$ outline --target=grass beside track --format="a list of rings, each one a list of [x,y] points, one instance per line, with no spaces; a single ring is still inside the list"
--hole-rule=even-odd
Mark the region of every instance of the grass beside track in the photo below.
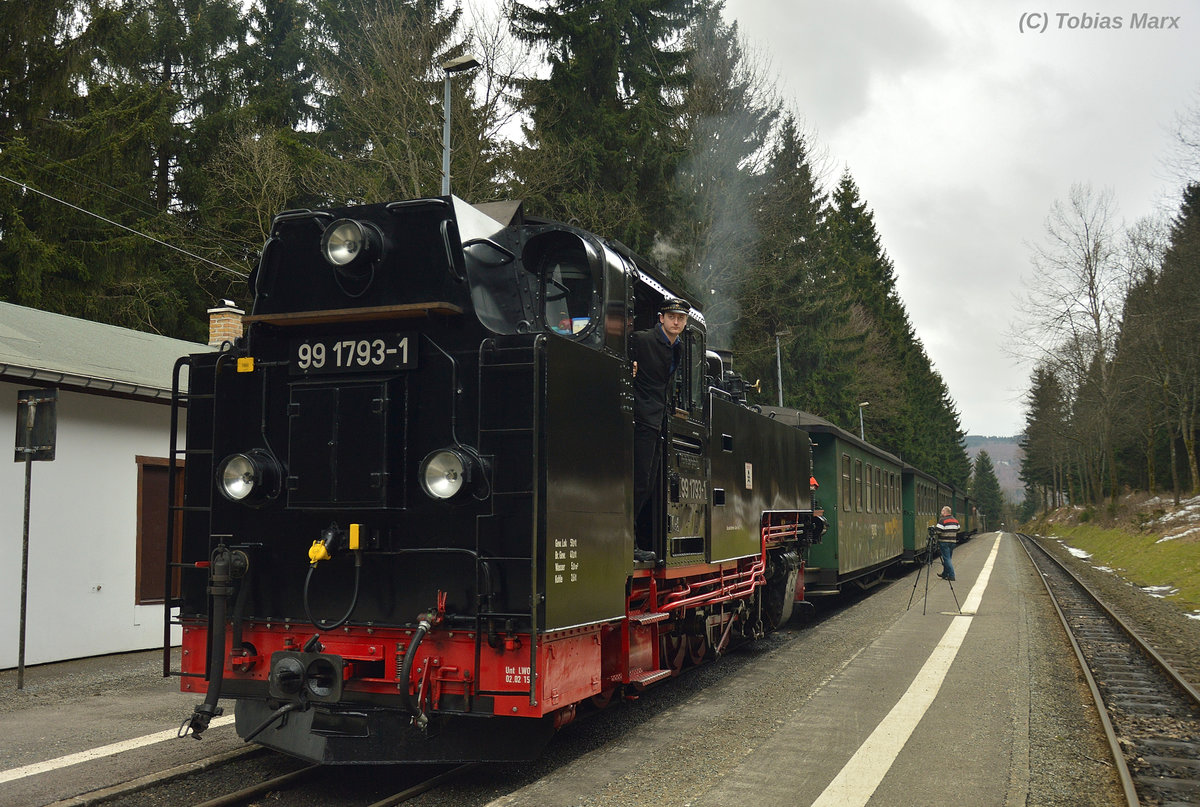
[[[1200,542],[1187,538],[1159,542],[1160,535],[1087,525],[1073,526],[1053,525],[1044,533],[1063,540],[1067,545],[1091,554],[1093,565],[1111,567],[1123,578],[1140,587],[1168,587],[1179,592],[1165,598],[1185,611],[1200,611]]]

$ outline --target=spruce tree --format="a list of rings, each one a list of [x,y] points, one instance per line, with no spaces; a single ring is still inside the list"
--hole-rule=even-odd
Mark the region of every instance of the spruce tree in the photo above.
[[[854,314],[864,326],[864,349],[855,368],[853,390],[859,401],[869,401],[871,426],[869,440],[952,485],[965,486],[969,472],[959,417],[944,381],[934,368],[914,330],[898,293],[893,264],[883,249],[873,216],[849,172],[845,172],[833,194],[826,218],[825,256],[830,272],[839,276],[847,286]],[[857,411],[849,410],[830,418],[852,428]]]
[[[1042,508],[1047,509],[1062,505],[1065,482],[1067,414],[1067,403],[1064,389],[1054,373],[1044,365],[1035,369],[1025,401],[1026,409],[1024,434],[1020,443],[1022,457],[1020,477],[1026,485],[1026,489],[1039,491]]]
[[[72,249],[69,227],[74,220],[59,203],[41,194],[66,195],[60,185],[75,179],[75,168],[62,168],[62,161],[71,159],[70,147],[62,141],[72,119],[86,103],[78,90],[91,65],[93,32],[83,19],[84,3],[74,0],[0,4],[0,173],[9,180],[0,182],[0,298],[14,303],[69,313],[79,305],[77,290],[88,270]]]
[[[1191,183],[1184,190],[1179,211],[1172,222],[1159,285],[1167,292],[1163,296],[1166,309],[1163,313],[1169,324],[1165,342],[1173,380],[1168,418],[1176,425],[1174,431],[1182,443],[1192,492],[1200,491],[1200,463],[1196,441],[1197,430],[1200,425],[1200,307],[1200,183]]]
[[[526,133],[529,146],[518,161],[517,169],[530,192],[526,198],[545,215],[563,219],[576,218],[590,228],[615,235],[635,249],[648,254],[654,233],[667,231],[668,189],[684,150],[678,117],[680,96],[689,79],[682,36],[690,20],[693,0],[550,0],[543,7],[514,3],[513,28],[518,39],[547,54],[549,77],[528,79],[519,83],[531,122]]]
[[[979,512],[986,515],[989,524],[998,527],[1004,511],[1004,497],[997,478],[992,460],[986,450],[981,450],[975,459],[969,490]]]
[[[826,197],[817,182],[809,157],[808,143],[800,133],[794,117],[785,117],[772,147],[761,191],[752,200],[756,241],[752,266],[739,291],[738,355],[745,358],[748,375],[763,379],[765,392],[759,399],[773,405],[778,399],[780,368],[783,376],[784,404],[824,416],[854,410],[853,373],[864,347],[865,331],[852,317],[849,288],[842,274],[830,271],[824,256]],[[776,334],[781,362],[776,362]]]

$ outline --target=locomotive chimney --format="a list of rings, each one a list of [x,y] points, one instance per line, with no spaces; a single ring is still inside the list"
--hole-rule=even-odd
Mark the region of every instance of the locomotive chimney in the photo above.
[[[225,342],[232,342],[243,335],[243,329],[242,318],[245,312],[236,306],[235,302],[223,298],[216,307],[208,309],[209,321],[209,331],[208,346],[218,347]]]

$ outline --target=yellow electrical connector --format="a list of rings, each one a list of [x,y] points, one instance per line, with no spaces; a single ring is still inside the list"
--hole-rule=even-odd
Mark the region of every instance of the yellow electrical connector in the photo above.
[[[320,540],[315,540],[308,553],[310,564],[315,566],[319,562],[325,560],[329,560],[331,557],[326,547],[324,542]]]

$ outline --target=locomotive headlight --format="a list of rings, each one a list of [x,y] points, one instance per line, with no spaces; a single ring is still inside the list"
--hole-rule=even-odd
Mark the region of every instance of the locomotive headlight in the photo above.
[[[476,491],[486,477],[482,461],[472,450],[459,445],[454,445],[431,452],[420,464],[418,478],[423,491],[432,498],[442,500],[450,499],[465,491]]]
[[[382,239],[377,228],[372,224],[351,219],[340,219],[335,221],[326,228],[321,238],[321,252],[327,262],[338,269],[348,269],[369,263],[379,256],[382,245]]]
[[[452,447],[431,452],[422,462],[419,472],[420,483],[426,494],[436,499],[449,499],[459,493],[469,479],[471,464],[469,458],[462,452]]]
[[[230,501],[251,504],[258,504],[274,498],[278,494],[281,475],[278,464],[270,454],[258,448],[245,453],[236,453],[227,457],[220,463],[217,473],[218,486],[222,494]]]

